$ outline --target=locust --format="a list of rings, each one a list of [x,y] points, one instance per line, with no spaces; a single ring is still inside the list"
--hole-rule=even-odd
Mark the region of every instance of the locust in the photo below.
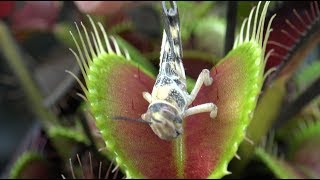
[[[210,71],[207,69],[203,69],[197,79],[194,87],[190,94],[187,91],[185,70],[182,62],[183,54],[181,36],[179,15],[176,1],[170,1],[170,7],[167,8],[166,2],[162,1],[162,14],[164,22],[164,27],[160,55],[159,72],[152,90],[151,94],[148,92],[143,92],[142,96],[149,104],[147,111],[141,115],[141,119],[149,124],[154,133],[160,138],[164,140],[171,140],[176,139],[179,135],[183,134],[183,119],[192,115],[205,112],[210,112],[210,116],[213,120],[217,116],[218,108],[214,103],[205,103],[188,108],[195,99],[202,85],[209,86],[213,84],[213,79],[210,75]]]

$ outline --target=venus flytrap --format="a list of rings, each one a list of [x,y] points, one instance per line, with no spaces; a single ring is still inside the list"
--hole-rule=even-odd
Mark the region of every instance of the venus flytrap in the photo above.
[[[286,143],[288,151],[284,154],[283,149],[278,148],[277,142],[274,139],[274,135],[267,138],[264,138],[262,142],[259,146],[255,148],[255,153],[256,157],[266,164],[266,165],[275,176],[277,178],[319,178],[319,173],[317,169],[318,155],[319,150],[320,146],[318,139],[320,134],[320,128],[319,117],[314,117],[315,120],[305,119],[303,117],[294,123],[296,127],[285,128],[287,134],[282,136],[283,141]],[[290,141],[285,141],[283,140],[290,139]]]
[[[278,151],[277,145],[274,141],[274,139],[270,140],[270,137],[269,137],[262,140],[262,144],[255,148],[255,154],[261,161],[265,163],[274,174],[276,178],[286,179],[291,178],[298,179],[302,179],[304,176],[298,172],[287,162],[282,158],[284,157],[280,155]],[[265,142],[268,141],[268,143]]]
[[[274,127],[278,128],[287,121],[294,121],[292,118],[297,111],[307,104],[304,104],[315,97],[309,95],[317,95],[316,91],[314,87],[307,88],[307,91],[298,93],[293,97],[293,88],[287,85],[293,84],[293,73],[303,75],[303,72],[299,72],[299,68],[313,49],[319,43],[319,7],[317,1],[313,2],[307,2],[301,6],[291,6],[290,8],[286,6],[280,6],[281,8],[277,9],[278,15],[272,25],[273,30],[267,43],[267,51],[274,50],[270,56],[265,69],[269,71],[264,75],[272,73],[264,84],[263,90],[254,114],[252,121],[248,127],[247,133],[248,137],[251,137],[255,144],[259,144],[261,138],[267,134],[270,128]],[[238,161],[232,164],[235,174],[239,174],[247,164],[254,153],[254,147],[245,143],[242,143],[239,150],[239,154],[243,157],[241,161]],[[307,83],[312,79],[310,76],[305,78],[303,83]],[[313,73],[315,79],[317,73]],[[287,8],[289,11],[282,11]],[[315,85],[316,81],[311,84]],[[277,129],[278,133],[281,130]],[[279,64],[278,67],[274,65]],[[300,31],[298,34],[297,29]]]
[[[25,151],[19,158],[11,169],[9,176],[10,179],[23,178],[21,179],[27,178],[25,179],[37,177],[38,178],[42,178],[49,177],[49,174],[45,174],[47,175],[35,173],[36,171],[30,173],[30,169],[34,168],[35,169],[43,171],[44,173],[49,172],[49,162],[45,159],[41,153],[33,151]]]
[[[112,44],[101,23],[97,24],[91,21],[93,31],[90,38],[87,28],[81,23],[84,34],[83,36],[77,26],[80,37],[80,41],[74,38],[77,48],[77,52],[71,50],[80,66],[85,81],[85,85],[73,74],[82,87],[96,121],[97,126],[100,131],[105,142],[109,157],[115,159],[117,164],[128,178],[220,178],[229,173],[227,169],[230,160],[235,156],[240,142],[244,139],[247,127],[250,122],[264,79],[264,69],[266,61],[270,53],[265,53],[266,44],[270,31],[270,25],[272,21],[264,22],[269,2],[265,3],[261,10],[261,2],[252,10],[248,19],[243,23],[242,30],[232,50],[215,67],[210,70],[210,76],[214,79],[212,85],[201,87],[193,103],[194,106],[213,101],[219,109],[216,119],[212,119],[207,113],[195,114],[184,119],[182,124],[183,134],[174,140],[170,141],[164,141],[154,134],[147,123],[116,120],[112,117],[125,117],[138,120],[148,107],[148,102],[143,99],[142,92],[151,92],[152,88],[155,83],[155,77],[147,66],[139,64],[139,60],[131,59],[129,53],[120,47],[115,39],[111,38]],[[264,24],[267,24],[267,28],[264,32]]]

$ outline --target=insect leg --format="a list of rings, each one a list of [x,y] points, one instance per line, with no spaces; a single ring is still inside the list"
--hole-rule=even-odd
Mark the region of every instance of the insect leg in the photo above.
[[[189,100],[188,105],[189,105],[193,102],[199,91],[203,83],[206,87],[207,86],[211,85],[213,81],[212,77],[210,77],[210,71],[207,69],[203,69],[199,76],[198,77],[198,78],[195,85],[193,90],[192,91],[189,96]]]
[[[164,1],[162,1],[162,8],[164,24],[164,29],[168,38],[169,43],[171,50],[175,53],[173,54],[179,58],[177,59],[181,59],[182,57],[182,45],[180,29],[180,25],[179,14],[176,2],[174,1],[170,1],[170,8],[167,8],[166,6],[166,2]]]
[[[152,101],[152,95],[148,92],[143,92],[142,95],[143,93],[143,98],[149,102],[150,104]]]
[[[204,104],[198,105],[190,108],[185,111],[183,115],[184,118],[188,116],[200,113],[206,112],[210,112],[210,116],[213,120],[217,115],[217,113],[218,109],[216,105],[212,103],[206,103]]]

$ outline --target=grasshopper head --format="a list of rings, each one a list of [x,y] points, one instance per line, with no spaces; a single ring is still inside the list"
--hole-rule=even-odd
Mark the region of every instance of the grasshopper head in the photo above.
[[[150,105],[147,112],[146,113],[142,115],[142,119],[146,121],[150,122],[150,126],[156,135],[158,135],[160,139],[166,140],[170,140],[174,139],[179,136],[182,132],[182,119],[178,112],[176,108],[168,104],[160,102],[158,102]]]

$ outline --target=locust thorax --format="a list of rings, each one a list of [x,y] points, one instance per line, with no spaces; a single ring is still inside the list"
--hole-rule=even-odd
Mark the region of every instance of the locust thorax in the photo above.
[[[155,102],[150,105],[146,113],[142,115],[142,119],[146,121],[150,122],[150,126],[156,135],[158,135],[161,139],[166,140],[170,140],[174,139],[179,136],[182,132],[182,119],[178,112],[178,110],[174,107],[173,106],[163,102]]]

